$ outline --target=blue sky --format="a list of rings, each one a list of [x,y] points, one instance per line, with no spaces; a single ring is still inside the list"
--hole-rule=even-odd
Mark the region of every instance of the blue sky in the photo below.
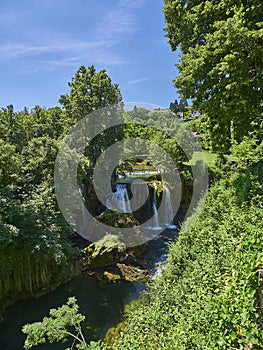
[[[68,83],[74,75],[79,66],[83,65],[87,66],[94,64],[97,70],[105,69],[114,83],[119,83],[124,102],[141,102],[154,104],[163,107],[168,107],[171,101],[178,97],[172,82],[177,73],[175,65],[178,61],[178,54],[171,51],[163,32],[165,25],[162,10],[164,0],[22,0],[0,0],[0,108],[12,103],[18,111],[25,106],[31,108],[37,105],[44,107],[52,107],[58,105],[58,100],[61,94],[69,93]]]

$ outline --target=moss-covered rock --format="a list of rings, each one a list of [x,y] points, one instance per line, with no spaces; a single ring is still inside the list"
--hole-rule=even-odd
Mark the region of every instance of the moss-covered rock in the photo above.
[[[86,258],[86,265],[90,268],[101,268],[113,265],[123,261],[130,257],[132,259],[146,251],[148,246],[147,243],[139,244],[144,241],[143,233],[139,227],[139,223],[131,213],[123,213],[119,211],[107,211],[102,213],[96,218],[94,231],[96,232],[96,224],[97,220],[100,221],[106,225],[111,227],[120,228],[119,232],[115,235],[107,233],[108,232],[101,233],[100,239],[90,244],[84,250]],[[133,228],[133,234],[129,237],[125,237],[122,228]]]
[[[149,274],[147,270],[144,270],[134,266],[118,263],[117,262],[117,267],[118,267],[121,273],[123,279],[130,282],[145,282],[148,280],[149,276]]]
[[[111,235],[104,235],[106,236],[96,242],[92,243],[86,248],[84,250],[86,254],[86,259],[87,265],[91,268],[98,268],[110,266],[121,260],[125,258],[126,252],[126,245],[119,240],[117,236]]]
[[[132,213],[124,213],[118,210],[108,210],[101,213],[98,217],[97,215],[96,220],[98,220],[104,224],[112,227],[127,228],[135,227],[139,225],[139,224],[138,220],[134,217]]]
[[[145,240],[140,225],[139,221],[136,219],[132,213],[124,213],[118,210],[107,210],[94,218],[93,226],[92,232],[89,232],[89,240],[94,242],[102,238],[109,233],[111,233],[110,227],[113,227],[115,229],[114,235],[116,235],[120,241],[125,242],[127,246],[140,245]],[[125,236],[125,228],[132,228],[133,235],[129,234],[129,236]],[[103,227],[101,223],[109,227],[108,231],[106,226],[105,230],[100,227]],[[121,230],[115,230],[119,228]]]
[[[109,282],[115,282],[121,280],[121,276],[118,274],[113,273],[106,271],[104,271],[103,275],[106,277]]]

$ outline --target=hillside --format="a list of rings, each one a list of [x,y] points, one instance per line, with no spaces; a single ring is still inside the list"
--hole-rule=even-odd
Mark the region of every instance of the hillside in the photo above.
[[[263,161],[259,160],[248,166],[235,169],[229,169],[225,177],[212,186],[203,211],[192,227],[190,227],[194,217],[190,218],[184,226],[176,243],[171,244],[168,261],[164,269],[162,278],[151,285],[149,290],[140,301],[129,307],[126,316],[124,332],[118,341],[114,344],[113,349],[169,349],[174,350],[207,349],[262,349],[263,345],[262,322],[262,311],[259,300],[259,269],[263,262],[262,241],[263,219],[262,194],[263,181]]]

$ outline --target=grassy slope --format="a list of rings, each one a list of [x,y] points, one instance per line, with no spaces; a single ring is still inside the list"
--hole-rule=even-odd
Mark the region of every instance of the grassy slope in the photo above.
[[[171,246],[167,264],[162,278],[151,286],[149,294],[138,305],[130,306],[125,325],[125,332],[113,348],[118,349],[149,349],[153,350],[168,349],[174,350],[219,349],[225,350],[236,349],[263,349],[263,338],[256,321],[261,316],[258,298],[258,283],[257,269],[263,261],[262,246],[263,218],[262,196],[263,168],[262,161],[242,171],[233,174],[213,187],[206,201],[205,207],[201,215],[190,229],[188,222],[182,230],[177,242]]]

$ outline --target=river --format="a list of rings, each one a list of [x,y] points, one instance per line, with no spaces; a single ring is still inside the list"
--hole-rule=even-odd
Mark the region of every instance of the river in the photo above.
[[[39,321],[45,316],[48,316],[49,308],[56,308],[65,303],[70,296],[76,296],[80,308],[80,312],[86,316],[83,328],[87,340],[97,340],[103,338],[109,328],[114,326],[119,323],[122,318],[124,306],[131,301],[139,297],[140,293],[146,288],[145,284],[137,282],[133,282],[120,281],[113,283],[103,283],[97,278],[86,273],[82,274],[74,278],[67,284],[59,287],[57,290],[38,299],[31,299],[17,302],[13,305],[7,308],[3,316],[4,320],[0,327],[0,350],[22,350],[25,337],[21,330],[24,324]],[[149,249],[142,262],[143,267],[149,270],[152,279],[156,278],[160,273],[160,265],[165,263],[169,242],[173,241],[177,235],[177,231],[171,230],[167,230],[157,239],[149,242]],[[66,348],[65,344],[43,344],[33,349],[46,350],[63,350]]]

